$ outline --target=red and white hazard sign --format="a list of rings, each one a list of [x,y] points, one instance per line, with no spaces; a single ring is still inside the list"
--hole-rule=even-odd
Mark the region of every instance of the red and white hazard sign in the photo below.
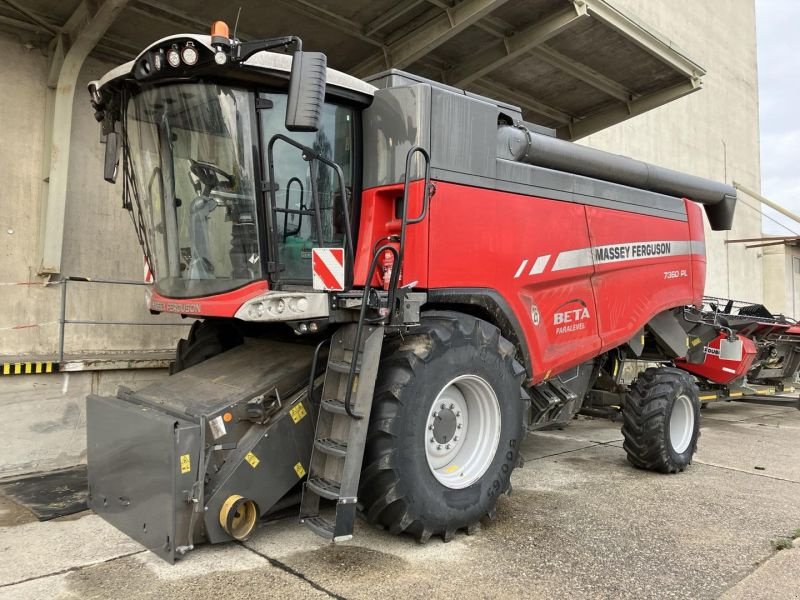
[[[344,248],[312,248],[312,257],[313,289],[321,290],[340,291],[344,289],[345,283],[344,258]]]

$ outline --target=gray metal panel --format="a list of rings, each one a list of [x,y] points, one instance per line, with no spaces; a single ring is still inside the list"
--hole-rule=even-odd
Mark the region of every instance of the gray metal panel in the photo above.
[[[589,205],[683,221],[687,220],[684,202],[680,199],[572,174],[514,162],[497,159],[497,178],[483,177],[441,169],[432,169],[432,178],[436,180],[520,194]]]
[[[425,83],[377,90],[372,105],[363,112],[364,163],[363,180],[363,187],[366,188],[402,182],[404,179],[406,155],[415,144],[430,149],[430,123],[431,87]],[[421,177],[423,172],[421,164],[418,159],[413,177]]]
[[[210,543],[226,542],[232,538],[221,528],[219,521],[220,508],[228,497],[235,494],[254,501],[262,515],[296,485],[301,481],[301,475],[309,470],[310,460],[314,437],[314,413],[304,391],[288,400],[279,414],[266,426],[253,424],[244,436],[237,440],[236,447],[225,455],[225,461],[220,471],[212,474],[212,478],[206,490],[205,533]],[[296,422],[289,412],[302,402],[305,415]],[[254,468],[244,457],[251,452],[259,461]],[[303,469],[299,472],[294,467],[299,463]]]
[[[387,88],[413,85],[419,83],[429,84],[432,88],[440,89],[483,101],[497,106],[506,114],[510,115],[517,123],[522,121],[521,107],[459,88],[411,73],[396,69],[391,69],[366,78],[367,82],[379,88]],[[549,134],[555,136],[555,130],[542,127]]]
[[[495,144],[489,143],[497,134],[497,120],[499,112],[497,105],[437,87],[432,89],[431,146],[431,167],[487,177],[495,177],[496,151]]]
[[[244,344],[135,392],[129,396],[133,400],[155,406],[186,418],[197,418],[262,393],[270,392],[277,388],[282,398],[286,397],[307,383],[314,347],[298,343],[284,343],[268,340],[247,338]]]
[[[175,547],[188,544],[188,525],[191,511],[187,496],[197,476],[199,449],[199,426],[176,418],[160,411],[116,398],[105,398],[91,395],[87,400],[87,454],[89,485],[89,507],[111,524],[169,562],[175,562]],[[181,469],[181,455],[189,455],[189,469]]]

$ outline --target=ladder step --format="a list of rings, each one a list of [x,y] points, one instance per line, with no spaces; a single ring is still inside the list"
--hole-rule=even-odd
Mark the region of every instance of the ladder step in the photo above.
[[[349,374],[351,367],[351,362],[337,361],[329,360],[327,364],[327,368],[332,371],[343,374]],[[356,365],[355,373],[358,374],[360,371],[360,366]]]
[[[338,500],[340,493],[340,483],[332,480],[321,477],[310,477],[306,483],[306,488],[311,490],[319,496],[332,500]]]
[[[335,414],[346,414],[345,406],[343,401],[336,399],[324,399],[321,405],[322,409]]]
[[[329,455],[339,457],[345,457],[347,449],[347,443],[337,440],[329,438],[315,440],[315,447],[322,452]]]
[[[334,539],[334,525],[323,517],[317,516],[303,518],[302,522],[316,534],[326,539]]]

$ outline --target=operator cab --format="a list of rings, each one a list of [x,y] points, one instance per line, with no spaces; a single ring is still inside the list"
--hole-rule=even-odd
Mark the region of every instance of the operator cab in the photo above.
[[[360,111],[370,103],[374,87],[354,78],[326,69],[324,54],[302,52],[302,42],[294,37],[243,43],[227,37],[227,29],[217,22],[210,36],[174,36],[158,41],[133,60],[89,85],[93,103],[107,135],[106,179],[115,181],[118,170],[123,179],[125,206],[131,210],[148,267],[154,273],[154,311],[167,305],[159,300],[180,299],[175,312],[205,314],[201,299],[241,290],[245,300],[268,289],[312,289],[311,250],[316,247],[343,247],[352,263],[352,221],[359,193]],[[266,50],[295,47],[292,57]],[[186,310],[199,304],[201,311]]]

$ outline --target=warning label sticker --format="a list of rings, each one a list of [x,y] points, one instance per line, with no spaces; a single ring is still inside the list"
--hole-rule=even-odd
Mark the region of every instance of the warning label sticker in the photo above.
[[[307,413],[302,403],[298,403],[289,411],[291,418],[296,425],[301,419],[305,417]]]
[[[189,454],[184,454],[180,456],[180,468],[181,474],[188,474],[191,470],[191,462]]]
[[[303,478],[301,477],[305,476],[306,472],[302,464],[303,463],[298,462],[294,467],[294,469],[298,477],[299,478]]]
[[[208,422],[214,439],[217,439],[223,436],[227,433],[225,424],[222,416],[218,416]]]
[[[256,455],[251,452],[248,452],[245,456],[245,460],[250,464],[252,468],[256,468],[260,462],[260,460]]]

